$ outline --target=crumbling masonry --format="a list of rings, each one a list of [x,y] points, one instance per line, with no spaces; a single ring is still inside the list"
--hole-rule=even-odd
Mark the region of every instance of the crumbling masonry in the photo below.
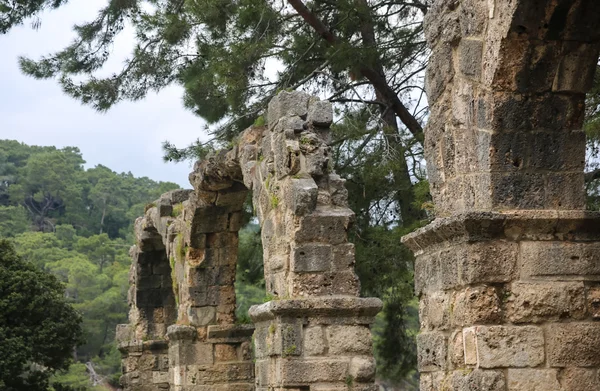
[[[424,138],[428,170],[438,218],[428,226],[402,239],[416,254],[416,291],[420,299],[421,332],[418,337],[418,355],[422,391],[584,391],[600,391],[600,214],[585,211],[584,180],[585,136],[582,130],[585,92],[590,88],[600,49],[600,3],[592,0],[437,0],[426,16],[425,31],[432,53],[427,73],[427,91],[432,111]]]
[[[132,251],[133,261],[130,279],[130,324],[118,326],[117,335],[124,358],[122,383],[127,391],[171,390],[176,391],[301,391],[374,390],[375,363],[373,358],[370,326],[381,307],[381,300],[374,298],[359,298],[359,282],[354,272],[354,245],[347,242],[347,230],[354,216],[347,206],[347,193],[342,179],[330,171],[327,144],[332,116],[331,104],[301,93],[282,92],[268,104],[268,127],[254,127],[245,131],[231,150],[219,152],[196,164],[189,177],[194,189],[168,192],[146,210],[145,216],[136,221],[137,244]],[[254,326],[236,325],[234,284],[237,258],[238,231],[242,220],[242,208],[250,190],[262,231],[266,291],[274,300],[251,308],[250,313]]]
[[[600,4],[593,0],[437,0],[426,14],[425,35],[433,51],[427,73],[427,88],[431,109],[425,140],[425,151],[437,218],[432,224],[402,239],[416,254],[416,291],[420,299],[421,332],[417,338],[422,391],[600,391],[600,214],[585,211],[584,185],[585,137],[582,131],[585,92],[589,89],[600,50]],[[281,93],[269,106],[268,128],[252,128],[243,133],[237,146],[197,164],[190,178],[195,190],[166,193],[136,224],[137,241],[131,278],[131,323],[120,328],[125,390],[227,391],[266,390],[311,391],[373,390],[374,366],[369,325],[382,304],[376,299],[359,299],[352,244],[347,243],[346,232],[352,218],[342,180],[328,169],[327,129],[332,119],[331,106],[300,93]],[[261,224],[267,292],[276,299],[250,309],[254,327],[235,325],[235,293],[233,287],[242,206],[249,190]]]

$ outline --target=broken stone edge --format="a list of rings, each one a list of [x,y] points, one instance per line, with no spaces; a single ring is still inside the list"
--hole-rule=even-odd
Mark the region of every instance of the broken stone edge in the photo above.
[[[600,241],[600,212],[579,210],[567,211],[543,210],[527,210],[523,211],[497,212],[467,212],[448,218],[437,219],[428,225],[402,237],[401,241],[417,255],[432,246],[443,243],[472,242],[494,239],[521,240],[543,240]]]

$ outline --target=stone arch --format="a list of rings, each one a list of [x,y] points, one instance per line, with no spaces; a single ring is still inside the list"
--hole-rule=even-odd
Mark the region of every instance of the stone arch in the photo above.
[[[347,241],[347,232],[354,215],[347,205],[347,193],[342,179],[331,171],[329,163],[329,127],[333,116],[330,104],[303,93],[282,92],[269,105],[268,126],[250,128],[241,134],[236,145],[229,150],[218,152],[195,164],[190,180],[194,190],[169,192],[153,203],[135,225],[138,247],[161,248],[161,266],[167,264],[171,284],[169,292],[162,293],[174,296],[176,309],[165,322],[168,351],[168,379],[155,367],[140,370],[134,351],[124,349],[126,390],[136,390],[128,380],[137,375],[140,386],[169,388],[182,391],[206,387],[229,387],[222,390],[317,389],[324,387],[346,387],[350,377],[359,389],[372,386],[374,378],[370,326],[381,307],[379,299],[359,299],[359,282],[354,270],[354,246]],[[267,293],[275,300],[251,309],[250,314],[257,327],[235,325],[235,281],[238,235],[242,219],[242,209],[249,190],[261,225]],[[132,310],[130,320],[135,326],[140,302],[131,299]],[[133,270],[143,267],[145,259],[135,252]],[[251,337],[254,332],[256,366],[251,360]],[[127,328],[122,326],[119,335],[128,342]],[[163,336],[146,333],[146,339]],[[149,381],[150,373],[155,377],[156,383]]]

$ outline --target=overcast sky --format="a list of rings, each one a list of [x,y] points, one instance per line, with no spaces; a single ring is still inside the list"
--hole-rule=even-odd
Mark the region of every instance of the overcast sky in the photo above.
[[[29,24],[13,29],[9,34],[0,36],[0,139],[14,139],[32,145],[76,146],[80,148],[89,168],[101,163],[117,172],[131,172],[136,176],[147,176],[155,180],[173,181],[185,187],[190,187],[187,177],[191,169],[187,163],[162,163],[161,141],[168,140],[179,146],[184,146],[199,137],[205,139],[202,120],[183,108],[181,87],[173,86],[138,102],[122,102],[106,113],[101,114],[65,95],[55,80],[36,80],[25,76],[18,70],[17,57],[23,55],[34,58],[61,49],[70,43],[74,37],[72,24],[91,20],[106,0],[73,1],[61,9],[42,15],[42,27],[34,31]],[[120,69],[123,60],[131,51],[133,39],[129,34],[115,43],[113,59],[108,64],[111,69]]]

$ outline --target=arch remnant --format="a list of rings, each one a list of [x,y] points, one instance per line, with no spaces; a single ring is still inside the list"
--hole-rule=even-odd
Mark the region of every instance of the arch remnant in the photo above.
[[[130,324],[118,326],[117,332],[123,357],[123,383],[127,391],[171,390],[176,391],[314,391],[337,390],[374,391],[375,364],[373,359],[370,326],[381,307],[380,299],[359,297],[359,282],[354,272],[354,246],[347,241],[347,232],[354,215],[347,207],[347,193],[342,179],[332,172],[329,163],[329,127],[332,121],[331,104],[298,92],[282,92],[269,103],[267,127],[253,127],[243,132],[233,149],[216,153],[196,164],[189,178],[194,189],[169,192],[149,207],[144,216],[136,221],[136,246],[132,249],[133,259],[130,295]],[[267,294],[274,299],[249,310],[254,325],[236,325],[234,284],[237,259],[238,232],[242,223],[242,210],[249,191],[261,226]],[[254,358],[251,353],[252,335],[254,340]]]
[[[582,130],[585,92],[590,88],[600,49],[600,6],[593,0],[477,0],[443,1],[435,1],[425,19],[425,35],[432,49],[426,86],[432,112],[425,133],[425,151],[438,220],[402,239],[416,254],[416,291],[420,298],[421,332],[418,337],[418,356],[422,391],[443,390],[525,391],[530,390],[599,390],[600,375],[600,214],[585,211],[584,176],[585,136]]]

